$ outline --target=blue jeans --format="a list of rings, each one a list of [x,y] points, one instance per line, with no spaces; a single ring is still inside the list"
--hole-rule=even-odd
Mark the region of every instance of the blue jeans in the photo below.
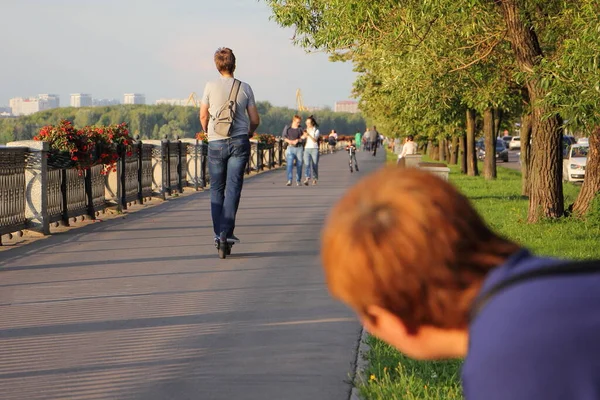
[[[319,148],[304,148],[304,155],[305,175],[307,179],[314,178],[312,179],[318,180],[318,172],[319,152]],[[312,164],[312,176],[311,173],[311,162]]]
[[[208,143],[208,158],[210,178],[211,204],[211,211],[214,232],[217,237],[221,232],[225,232],[228,238],[232,236],[235,228],[235,220],[240,200],[243,185],[245,168],[250,156],[250,144],[248,136],[244,135],[222,140],[212,141]]]
[[[302,175],[303,153],[303,147],[295,147],[289,146],[287,150],[286,160],[287,166],[287,175],[288,181],[292,181],[293,177],[293,163],[296,159],[296,174],[297,176],[296,181],[300,183]]]

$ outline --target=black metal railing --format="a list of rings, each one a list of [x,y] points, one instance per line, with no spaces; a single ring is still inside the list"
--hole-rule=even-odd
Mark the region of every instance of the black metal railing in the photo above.
[[[97,165],[85,171],[69,168],[64,169],[48,167],[42,172],[41,165],[30,165],[27,160],[32,158],[31,150],[25,147],[12,147],[0,148],[0,236],[25,229],[29,224],[26,214],[28,193],[28,180],[40,179],[39,174],[45,174],[45,184],[42,190],[46,197],[44,209],[39,210],[40,217],[48,224],[57,224],[61,222],[66,225],[80,217],[88,216],[93,219],[112,202],[120,210],[125,210],[133,203],[142,203],[153,196],[165,197],[176,193],[182,193],[185,187],[192,187],[199,191],[211,183],[208,167],[208,144],[194,140],[165,140],[142,144],[138,136],[130,153],[121,150],[115,170],[105,171],[105,165]],[[262,143],[251,142],[251,154],[246,170],[248,174],[284,165],[285,161],[283,141],[279,139],[274,145],[266,146]],[[26,177],[30,167],[34,170],[35,177]],[[49,154],[44,150],[42,158]]]
[[[27,221],[25,215],[26,194],[25,179],[26,153],[26,148],[0,148],[0,245],[1,243],[1,235],[19,231],[27,227]]]

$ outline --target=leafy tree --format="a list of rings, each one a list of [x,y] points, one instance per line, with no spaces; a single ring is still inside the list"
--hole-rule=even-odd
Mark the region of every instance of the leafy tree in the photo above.
[[[448,122],[443,113],[457,114],[462,106],[484,115],[487,142],[491,144],[500,124],[494,117],[498,109],[515,113],[524,109],[528,111],[533,141],[530,158],[528,191],[530,195],[529,221],[535,221],[542,217],[558,217],[564,214],[561,175],[561,146],[562,120],[557,109],[544,101],[552,92],[543,68],[561,53],[561,42],[579,37],[581,29],[561,23],[586,4],[590,7],[589,16],[598,15],[597,4],[589,0],[567,2],[556,0],[473,0],[466,2],[439,0],[424,2],[415,0],[371,2],[364,0],[268,0],[276,21],[283,26],[296,28],[295,43],[308,49],[316,49],[331,53],[334,60],[353,61],[359,74],[354,93],[361,98],[361,107],[369,117],[390,129],[421,133],[432,139],[432,131],[443,132],[442,124]],[[471,158],[474,134],[473,112],[468,112],[471,133],[465,147]],[[486,176],[493,178],[494,169],[493,160],[486,164]],[[475,165],[472,161],[468,172],[473,174]]]

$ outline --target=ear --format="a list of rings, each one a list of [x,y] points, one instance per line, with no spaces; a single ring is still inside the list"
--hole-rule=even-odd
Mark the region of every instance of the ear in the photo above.
[[[405,325],[400,318],[386,309],[376,305],[372,305],[367,307],[361,319],[364,326],[369,332],[379,336],[376,332],[381,332],[384,334],[390,332],[405,335],[408,333]]]
[[[361,321],[368,332],[391,345],[406,355],[418,359],[424,359],[428,358],[426,353],[422,352],[424,343],[420,329],[417,333],[409,333],[404,323],[399,317],[388,310],[379,306],[372,306],[368,306],[361,317]]]

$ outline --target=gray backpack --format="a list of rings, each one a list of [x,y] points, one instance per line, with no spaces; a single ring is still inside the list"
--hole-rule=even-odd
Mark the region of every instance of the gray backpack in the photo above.
[[[235,79],[230,92],[228,101],[220,107],[215,116],[212,116],[214,124],[214,130],[217,135],[228,137],[231,135],[231,131],[235,117],[237,97],[240,89],[241,83],[239,80]]]

